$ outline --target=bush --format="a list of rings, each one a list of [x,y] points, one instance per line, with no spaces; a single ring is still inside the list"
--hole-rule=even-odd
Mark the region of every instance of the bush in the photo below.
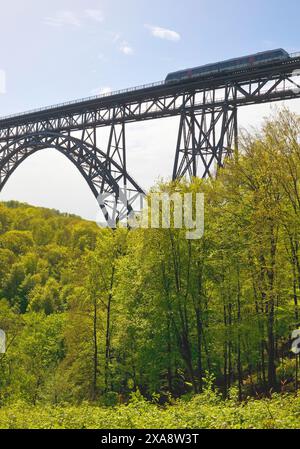
[[[217,394],[211,393],[195,396],[189,401],[176,400],[175,404],[162,407],[156,404],[146,401],[139,393],[134,395],[128,405],[121,405],[117,407],[97,407],[85,403],[80,406],[39,406],[33,407],[20,402],[8,407],[0,409],[0,429],[7,429],[101,429],[105,428],[114,429],[120,428],[127,429],[151,428],[156,429],[256,429],[270,429],[300,428],[300,395],[274,395],[272,399],[250,400],[239,405],[235,399],[224,401]],[[115,395],[107,395],[107,401],[114,401]]]

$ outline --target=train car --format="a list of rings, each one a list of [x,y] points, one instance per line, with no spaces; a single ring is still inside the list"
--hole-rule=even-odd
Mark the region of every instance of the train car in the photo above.
[[[247,56],[232,59],[217,63],[209,64],[202,66],[179,71],[168,74],[165,81],[166,84],[176,83],[184,81],[189,81],[194,79],[207,78],[227,73],[231,73],[253,67],[265,65],[278,61],[284,61],[290,58],[289,54],[283,49],[277,49],[275,50],[267,51]]]

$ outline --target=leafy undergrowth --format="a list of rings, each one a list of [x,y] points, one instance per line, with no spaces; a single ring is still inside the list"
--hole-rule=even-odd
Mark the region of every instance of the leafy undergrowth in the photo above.
[[[273,395],[272,399],[250,400],[240,405],[234,400],[224,401],[212,392],[193,397],[190,401],[178,400],[174,404],[163,407],[148,402],[139,396],[135,396],[128,405],[123,405],[113,408],[92,406],[87,403],[79,406],[60,406],[54,407],[49,405],[32,407],[23,403],[17,403],[11,406],[0,409],[0,429],[23,429],[97,429],[108,428],[112,429],[119,428],[128,429],[143,428],[162,429],[166,428],[175,429],[247,429],[300,428],[300,395]]]

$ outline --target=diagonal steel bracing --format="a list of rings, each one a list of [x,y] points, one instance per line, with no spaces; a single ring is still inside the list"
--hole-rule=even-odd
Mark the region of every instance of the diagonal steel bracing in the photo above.
[[[95,146],[95,133],[87,133],[79,139],[73,136],[69,133],[62,134],[48,131],[44,131],[37,133],[32,133],[20,138],[9,141],[5,144],[1,143],[0,148],[0,192],[12,174],[23,161],[28,157],[38,151],[47,148],[53,148],[59,151],[67,157],[78,169],[87,182],[95,198],[98,199],[100,195],[106,195],[107,200],[100,204],[105,220],[111,223],[115,223],[119,220],[126,218],[127,214],[133,211],[134,195],[143,194],[142,190],[129,174],[125,171],[124,167],[115,160]],[[125,202],[123,189],[124,185],[128,188],[128,193]],[[119,184],[120,179],[124,179],[123,186]],[[110,201],[113,197],[114,201]]]
[[[181,114],[173,174],[173,180],[187,176],[190,178],[195,177],[202,171],[202,177],[212,176],[218,167],[222,167],[227,156],[230,157],[237,141],[237,108],[221,107],[198,112],[185,112]]]
[[[126,124],[128,123],[167,117],[179,117],[179,127],[173,172],[173,179],[198,176],[202,177],[213,176],[218,167],[222,166],[237,144],[237,109],[243,106],[292,99],[300,97],[299,73],[300,69],[300,54],[291,56],[288,61],[274,63],[268,66],[252,68],[203,80],[193,80],[172,85],[162,82],[118,92],[103,96],[90,98],[16,115],[0,118],[0,191],[13,172],[28,156],[41,149],[50,147],[59,150],[74,163],[88,183],[94,196],[106,195],[106,200],[100,206],[107,221],[126,217],[133,210],[136,199],[143,191],[128,173],[126,157]],[[98,140],[97,130],[102,127],[110,127],[108,145],[105,151]]]

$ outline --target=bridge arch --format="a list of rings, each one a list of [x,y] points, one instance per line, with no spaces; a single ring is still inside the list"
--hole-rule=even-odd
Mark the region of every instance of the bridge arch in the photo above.
[[[99,201],[99,195],[105,195],[107,200],[98,202],[106,221],[111,224],[123,219],[133,210],[133,204],[138,194],[144,194],[143,190],[139,186],[123,167],[107,154],[102,151],[97,147],[79,139],[73,136],[69,133],[65,134],[49,131],[38,131],[10,140],[0,148],[0,192],[16,169],[30,156],[43,149],[50,148],[54,148],[67,157],[76,167],[86,181],[95,198]]]

